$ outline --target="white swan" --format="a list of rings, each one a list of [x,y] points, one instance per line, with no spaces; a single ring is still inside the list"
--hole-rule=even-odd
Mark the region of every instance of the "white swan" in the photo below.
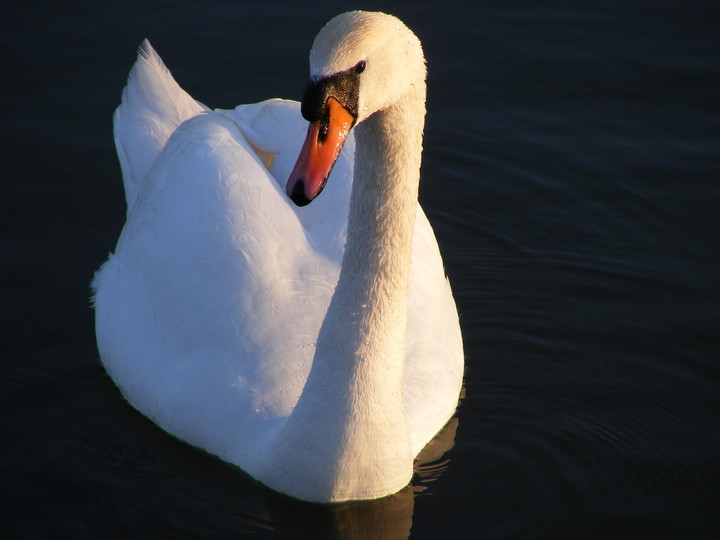
[[[237,465],[266,486],[300,499],[322,502],[377,498],[400,490],[411,480],[413,459],[451,416],[457,404],[463,369],[462,342],[456,309],[432,229],[417,202],[425,103],[425,64],[419,39],[399,20],[386,14],[354,12],[335,17],[319,32],[310,54],[310,83],[304,95],[301,112],[311,121],[305,145],[300,149],[307,125],[296,102],[274,100],[229,111],[211,111],[188,96],[176,83],[148,42],[144,42],[115,116],[115,134],[128,203],[127,221],[114,252],[94,280],[97,342],[103,364],[131,404],[171,434]],[[318,195],[337,157],[333,173],[323,194],[309,207],[296,207],[285,194],[280,180],[290,177],[286,190],[302,206]]]

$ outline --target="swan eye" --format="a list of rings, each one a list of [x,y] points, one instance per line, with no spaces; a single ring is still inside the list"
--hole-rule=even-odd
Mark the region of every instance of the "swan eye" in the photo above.
[[[364,60],[359,61],[354,68],[355,73],[361,73],[365,70],[366,66],[366,61]]]

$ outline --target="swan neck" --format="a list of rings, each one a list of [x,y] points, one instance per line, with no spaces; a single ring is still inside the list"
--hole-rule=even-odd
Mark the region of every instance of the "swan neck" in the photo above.
[[[356,341],[372,340],[383,349],[376,354],[386,356],[391,349],[397,360],[397,365],[400,370],[404,356],[405,326],[407,311],[407,294],[412,242],[416,212],[422,145],[422,131],[424,119],[424,101],[411,95],[395,105],[372,115],[356,127],[356,148],[353,185],[350,202],[347,240],[336,295],[342,295],[362,314],[365,327],[357,327]]]
[[[356,146],[353,189],[351,194],[345,255],[342,265],[344,270],[355,268],[373,273],[385,266],[409,268],[409,258],[417,201],[421,157],[424,108],[420,110],[405,101],[404,107],[397,105],[374,114],[356,127]],[[408,273],[404,271],[385,277],[389,279]]]
[[[357,126],[354,177],[350,203],[347,240],[338,283],[319,333],[313,365],[298,403],[283,427],[269,462],[282,469],[292,467],[306,471],[305,481],[296,477],[297,484],[285,488],[287,493],[311,500],[338,500],[374,498],[398,491],[411,480],[413,457],[403,403],[403,383],[408,285],[414,224],[416,212],[424,116],[424,87],[393,106],[374,114]]]

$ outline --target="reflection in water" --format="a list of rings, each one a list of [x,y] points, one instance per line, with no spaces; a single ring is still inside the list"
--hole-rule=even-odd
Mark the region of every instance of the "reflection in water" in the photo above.
[[[170,523],[179,530],[197,530],[211,535],[214,518],[226,520],[231,514],[237,534],[252,534],[262,538],[279,532],[282,537],[317,539],[407,539],[410,535],[413,520],[414,496],[428,491],[429,487],[448,468],[449,460],[443,455],[453,447],[459,420],[453,417],[421,452],[416,460],[414,482],[394,495],[375,500],[333,504],[314,504],[287,497],[260,485],[234,467],[169,436],[125,402],[117,388],[98,365],[98,385],[117,432],[105,441],[95,441],[95,454],[108,454],[100,447],[111,441],[124,440],[122,455],[116,459],[97,464],[109,474],[120,464],[127,471],[131,470],[133,461],[144,464],[141,478],[129,476],[127,487],[116,483],[116,487],[127,490],[127,500],[142,499],[135,490],[141,490],[144,497],[150,497],[165,503],[154,508],[126,506],[122,509],[138,531],[144,529],[143,518],[158,522]]]
[[[375,500],[325,505],[308,503],[293,499],[268,491],[267,500],[273,520],[281,533],[289,538],[346,539],[407,539],[410,534],[414,502],[413,487],[409,485],[397,494]]]
[[[445,452],[452,448],[458,424],[458,418],[452,418],[436,436],[421,452],[415,464],[416,475],[412,484],[396,494],[376,500],[351,502],[326,505],[309,503],[290,498],[268,490],[266,498],[271,515],[281,533],[290,538],[361,540],[366,539],[400,540],[408,538],[411,530],[415,495],[428,489],[426,483],[434,481],[447,469],[449,460],[442,459]]]

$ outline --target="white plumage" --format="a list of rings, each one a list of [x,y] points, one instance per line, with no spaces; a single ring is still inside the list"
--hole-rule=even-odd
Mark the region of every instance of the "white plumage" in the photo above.
[[[348,139],[322,194],[310,206],[296,208],[284,193],[284,184],[298,155],[307,127],[296,102],[272,100],[227,111],[211,111],[181,90],[148,42],[143,44],[115,117],[115,138],[123,173],[128,209],[127,220],[114,253],[95,276],[96,331],[102,362],[132,405],[173,435],[235,464],[271,488],[302,499],[324,502],[381,497],[399,490],[411,479],[413,458],[454,413],[462,380],[463,352],[457,313],[433,231],[419,205],[413,201],[406,226],[413,252],[407,276],[383,277],[383,268],[345,268],[348,286],[337,286],[347,237],[355,234],[358,246],[377,246],[380,253],[390,253],[403,236],[375,238],[361,226],[348,233],[348,215],[355,153],[376,168],[389,161],[388,175],[407,169],[412,185],[407,196],[416,202],[420,145],[424,108],[424,62],[417,38],[393,16],[355,12],[337,17],[318,35],[310,57],[321,65],[311,76],[353,66],[360,59],[367,60],[367,78],[385,76],[383,84],[361,86],[360,122]],[[415,144],[416,160],[378,155],[375,133],[404,99],[417,101],[389,145]],[[388,99],[367,94],[370,90],[389,91],[388,77],[377,71],[394,60],[412,64],[416,80],[399,80],[389,107],[376,114],[361,109]],[[346,313],[368,326],[361,331],[344,322]],[[364,187],[373,198],[391,197]],[[400,357],[391,352],[398,333]],[[392,215],[387,227],[393,229],[399,210]],[[367,288],[350,279],[356,272]],[[323,325],[326,337],[317,342]]]

